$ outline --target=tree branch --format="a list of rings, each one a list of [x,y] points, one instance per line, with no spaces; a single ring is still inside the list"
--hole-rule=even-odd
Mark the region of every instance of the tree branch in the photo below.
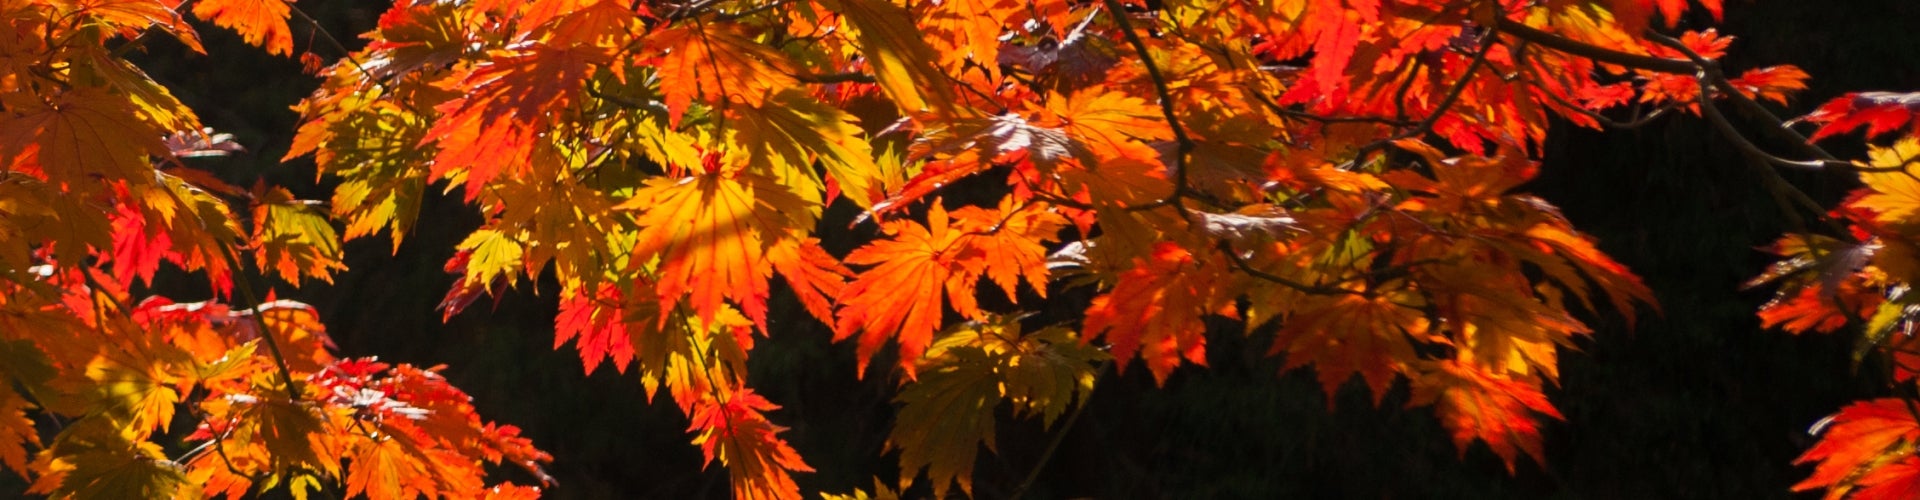
[[[1540,30],[1519,22],[1513,21],[1503,17],[1498,19],[1494,27],[1501,32],[1512,35],[1519,39],[1551,48],[1566,53],[1591,59],[1605,63],[1637,69],[1676,74],[1693,74],[1698,68],[1692,62],[1633,54],[1595,46]]]
[[[1107,8],[1128,41],[1133,46],[1153,83],[1159,98],[1159,106],[1174,135],[1177,151],[1170,166],[1174,176],[1174,191],[1169,198],[1170,204],[1185,217],[1187,209],[1180,199],[1189,192],[1185,160],[1195,145],[1176,116],[1170,89],[1163,74],[1152,60],[1143,39],[1134,31],[1125,9],[1117,0],[1103,0]]]
[[[1729,101],[1733,102],[1739,110],[1750,118],[1767,122],[1762,130],[1798,150],[1802,154],[1812,157],[1824,163],[1835,163],[1852,166],[1812,143],[1809,138],[1784,125],[1785,121],[1776,116],[1743,92],[1727,78],[1717,62],[1705,59],[1678,40],[1658,33],[1649,31],[1646,35],[1649,39],[1680,52],[1690,58],[1699,68],[1705,82],[1710,83],[1721,91]]]

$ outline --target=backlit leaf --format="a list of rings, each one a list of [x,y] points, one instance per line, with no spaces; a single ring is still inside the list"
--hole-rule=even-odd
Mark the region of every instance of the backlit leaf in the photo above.
[[[1855,402],[1816,426],[1813,431],[1821,440],[1795,461],[1801,464],[1816,463],[1813,475],[1793,486],[1794,491],[1827,488],[1827,499],[1852,498],[1902,498],[1920,484],[1920,463],[1916,463],[1915,445],[1920,442],[1920,423],[1916,423],[1911,401],[1892,398]]]
[[[771,424],[762,413],[780,408],[748,389],[741,389],[716,396],[725,400],[703,399],[688,416],[692,423],[688,430],[698,432],[694,442],[701,447],[708,463],[716,461],[728,468],[732,480],[734,497],[740,499],[798,499],[801,495],[790,473],[813,471],[789,445],[777,435],[787,429]]]
[[[286,0],[201,0],[194,3],[193,10],[194,15],[221,27],[232,29],[239,33],[247,43],[264,48],[270,53],[278,55],[291,55],[293,46],[293,36],[288,24],[291,6]]]
[[[1506,464],[1511,472],[1517,455],[1523,452],[1538,462],[1544,460],[1538,419],[1535,414],[1556,419],[1564,418],[1547,400],[1537,385],[1486,372],[1483,368],[1449,360],[1436,363],[1415,381],[1412,405],[1433,404],[1442,423],[1452,434],[1454,442],[1462,454],[1476,440],[1486,443]]]

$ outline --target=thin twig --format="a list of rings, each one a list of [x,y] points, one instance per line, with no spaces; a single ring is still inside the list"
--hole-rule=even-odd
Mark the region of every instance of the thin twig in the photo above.
[[[1218,250],[1227,257],[1229,261],[1238,270],[1250,276],[1266,281],[1272,282],[1311,295],[1334,295],[1338,294],[1353,295],[1365,295],[1364,292],[1344,288],[1321,285],[1309,285],[1254,268],[1240,256],[1238,250],[1232,246],[1231,242],[1224,240],[1219,240]]]
[[[1398,140],[1419,137],[1431,132],[1437,123],[1459,99],[1474,78],[1476,73],[1487,64],[1488,55],[1499,34],[1498,30],[1490,30],[1480,39],[1480,48],[1460,79],[1456,81],[1431,112],[1412,128],[1383,139],[1364,145],[1356,151],[1354,158],[1341,166],[1341,170],[1351,170],[1359,166],[1368,156]]]
[[[723,13],[715,17],[713,21],[720,22],[728,22],[736,20],[780,7],[786,4],[788,0],[777,0],[746,9],[730,13]]]
[[[1565,108],[1594,120],[1607,128],[1619,130],[1628,130],[1640,128],[1652,123],[1678,107],[1678,103],[1672,102],[1664,104],[1650,112],[1624,122],[1615,120],[1600,113],[1583,107],[1554,92],[1543,89],[1543,93]]]

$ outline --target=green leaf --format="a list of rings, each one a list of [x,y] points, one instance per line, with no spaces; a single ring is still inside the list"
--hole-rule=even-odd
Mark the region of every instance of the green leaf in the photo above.
[[[514,282],[520,267],[523,250],[521,244],[506,234],[496,229],[480,229],[472,233],[456,248],[460,250],[471,252],[466,270],[466,283],[473,285],[485,285],[492,282],[497,278],[505,277],[509,283]]]
[[[340,260],[342,256],[339,238],[326,216],[313,208],[314,203],[296,199],[284,188],[256,190],[253,212],[255,227],[253,235],[256,262],[263,269],[272,269],[283,279],[298,287],[302,276],[312,277],[331,283],[332,272],[345,270],[346,266]]]

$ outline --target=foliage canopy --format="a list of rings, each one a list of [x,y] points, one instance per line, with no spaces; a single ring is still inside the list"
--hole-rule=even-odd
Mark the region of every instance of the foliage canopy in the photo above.
[[[1754,283],[1781,283],[1778,298],[1758,312],[1766,325],[1798,333],[1862,327],[1856,361],[1888,362],[1896,396],[1845,407],[1801,460],[1818,464],[1799,489],[1825,488],[1830,497],[1909,497],[1920,491],[1920,400],[1914,396],[1920,243],[1920,95],[1879,92],[1847,94],[1797,121],[1819,127],[1807,139],[1760,103],[1784,103],[1809,75],[1789,65],[1730,72],[1718,62],[1734,39],[1711,30],[1675,32],[1685,0],[1190,0],[1141,3],[991,0],[399,1],[381,16],[366,45],[331,64],[301,51],[325,83],[295,108],[304,117],[288,159],[307,156],[339,183],[328,202],[301,200],[280,186],[229,186],[188,163],[237,148],[122,56],[153,36],[201,49],[189,14],[275,54],[293,56],[296,9],[286,0],[17,0],[0,3],[8,27],[0,41],[0,375],[0,462],[52,497],[233,497],[284,486],[296,497],[340,484],[346,497],[534,497],[537,487],[485,482],[487,464],[513,464],[539,482],[548,457],[511,426],[487,422],[434,369],[336,357],[312,307],[251,289],[250,272],[298,285],[343,271],[341,240],[387,233],[398,247],[416,226],[428,188],[455,192],[487,219],[446,266],[463,277],[441,304],[448,318],[479,298],[548,274],[561,286],[554,345],[574,344],[588,373],[608,363],[677,403],[704,458],[727,468],[737,498],[795,498],[808,464],[783,438],[774,403],[748,387],[747,360],[758,338],[781,330],[767,303],[781,289],[858,351],[859,373],[901,383],[888,449],[899,450],[900,477],[877,479],[876,495],[926,479],[935,495],[969,494],[978,447],[993,449],[998,408],[1056,429],[1072,423],[1106,370],[1146,369],[1160,383],[1187,364],[1206,364],[1207,331],[1234,327],[1267,343],[1289,368],[1311,367],[1329,395],[1357,376],[1378,400],[1398,383],[1438,417],[1462,452],[1480,442],[1512,468],[1543,456],[1540,427],[1561,416],[1542,390],[1558,381],[1558,350],[1591,330],[1581,318],[1654,309],[1652,292],[1544,200],[1514,190],[1533,177],[1549,126],[1626,127],[1667,114],[1698,114],[1762,165],[1855,175],[1864,188],[1821,219],[1830,227],[1785,236],[1771,248],[1783,259]],[[204,278],[215,296],[192,304],[133,294],[165,264]],[[1722,107],[1738,110],[1799,159],[1773,155],[1739,134]],[[1869,158],[1841,161],[1814,143],[1865,128]],[[828,224],[871,231],[870,242],[821,241]],[[169,428],[184,418],[195,427],[172,456]],[[1810,204],[1777,176],[1764,177],[1786,200]],[[1720,0],[1692,3],[1717,18]]]

